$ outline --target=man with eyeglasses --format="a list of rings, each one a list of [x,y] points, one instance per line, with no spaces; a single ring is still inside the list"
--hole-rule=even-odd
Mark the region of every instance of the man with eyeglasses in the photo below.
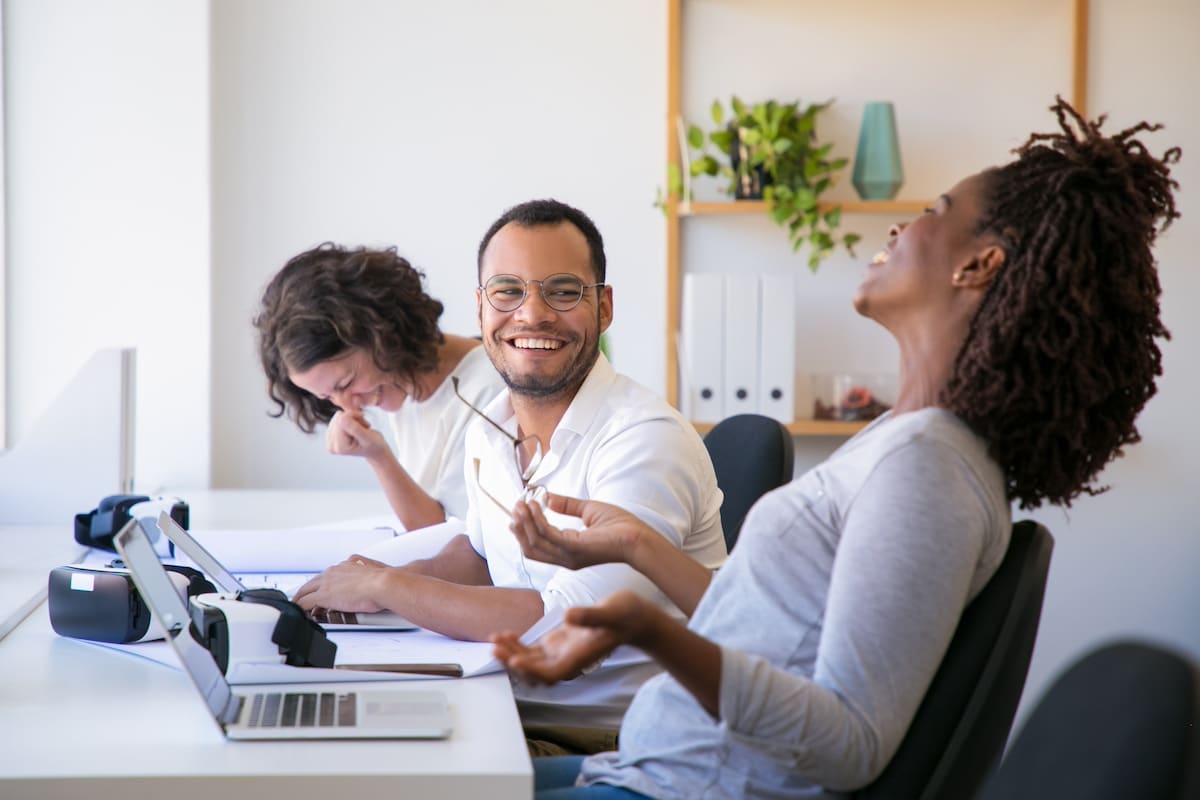
[[[490,227],[479,246],[477,304],[484,347],[508,388],[484,408],[466,434],[466,477],[469,505],[465,535],[455,538],[434,558],[398,569],[370,563],[339,565],[329,570],[301,604],[352,610],[390,609],[424,627],[458,638],[482,641],[503,630],[525,630],[550,611],[595,603],[615,591],[628,588],[661,604],[679,618],[684,617],[649,580],[626,564],[609,564],[572,570],[526,559],[510,529],[512,506],[520,500],[540,500],[546,492],[609,502],[633,513],[707,569],[718,569],[726,555],[719,515],[721,496],[707,451],[695,429],[659,396],[615,371],[599,350],[599,336],[613,320],[613,289],[605,283],[605,257],[601,235],[587,215],[555,200],[536,200],[511,208]],[[517,685],[514,689],[533,755],[595,752],[613,747],[623,713],[640,684],[660,670],[638,650],[622,648],[575,680],[552,687]],[[579,528],[581,521],[546,511],[554,524]]]

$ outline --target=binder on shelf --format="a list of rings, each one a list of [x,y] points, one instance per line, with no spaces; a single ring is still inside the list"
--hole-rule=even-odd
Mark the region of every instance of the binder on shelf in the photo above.
[[[724,280],[721,274],[685,274],[682,284],[682,329],[679,337],[683,410],[685,416],[696,422],[719,422],[723,417],[723,352],[725,336],[724,313],[722,297]]]
[[[795,419],[795,281],[791,274],[771,274],[759,276],[759,413],[785,423],[792,423]]]
[[[724,285],[724,416],[746,413],[756,413],[759,409],[759,281],[754,274],[731,274],[725,276]]]

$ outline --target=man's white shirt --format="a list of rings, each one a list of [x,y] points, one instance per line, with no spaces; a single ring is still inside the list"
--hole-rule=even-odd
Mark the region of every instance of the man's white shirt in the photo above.
[[[719,513],[722,498],[708,453],[695,429],[679,413],[651,391],[615,371],[602,353],[551,437],[548,449],[529,482],[556,494],[611,503],[633,513],[698,562],[712,570],[722,566],[726,554]],[[473,548],[486,559],[494,586],[539,591],[546,610],[595,604],[613,592],[627,588],[651,599],[681,620],[683,616],[648,579],[626,564],[608,564],[573,571],[525,558],[511,529],[509,511],[523,492],[512,440],[481,419],[467,428],[465,470],[469,506],[466,530]],[[515,687],[525,723],[617,727],[636,688],[659,669],[640,651],[623,646],[591,673],[552,687]],[[482,410],[515,437],[517,422],[506,390]],[[581,520],[548,512],[549,521],[558,527],[581,529]]]

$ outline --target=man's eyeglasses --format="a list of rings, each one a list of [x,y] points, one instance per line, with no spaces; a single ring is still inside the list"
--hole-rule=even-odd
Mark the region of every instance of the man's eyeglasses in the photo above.
[[[584,284],[579,277],[565,273],[551,275],[543,280],[524,280],[515,275],[503,274],[491,276],[480,289],[490,305],[499,312],[512,312],[521,307],[529,295],[529,284],[537,284],[543,300],[551,309],[562,312],[570,311],[580,304],[586,289],[605,287],[605,283]]]
[[[514,463],[521,482],[523,491],[520,499],[525,502],[536,502],[544,504],[546,493],[544,487],[529,484],[530,479],[536,472],[543,458],[543,453],[540,442],[534,435],[515,437],[468,400],[460,393],[458,376],[452,376],[451,380],[453,389],[458,399],[470,409],[512,442]],[[479,483],[479,460],[475,459],[476,482],[483,494],[506,513],[511,512]],[[533,451],[526,466],[522,467],[522,451],[531,441],[533,445]]]

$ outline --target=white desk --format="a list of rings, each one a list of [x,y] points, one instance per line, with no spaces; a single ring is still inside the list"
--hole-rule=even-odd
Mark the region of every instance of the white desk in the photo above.
[[[445,741],[331,742],[230,742],[224,739],[183,672],[105,648],[57,636],[50,627],[44,603],[0,643],[0,798],[56,798],[82,796],[93,798],[167,797],[171,800],[286,797],[290,800],[342,798],[529,798],[532,794],[532,771],[507,678],[500,674],[464,680],[405,681],[409,687],[435,686],[447,693],[454,718],[454,733]],[[12,525],[0,531],[0,578],[17,577],[26,585],[44,581],[49,568],[65,561],[22,568],[20,540],[48,535],[44,528],[19,529]],[[65,546],[70,544],[71,534],[64,523],[60,536]],[[217,492],[204,500],[220,500]]]

